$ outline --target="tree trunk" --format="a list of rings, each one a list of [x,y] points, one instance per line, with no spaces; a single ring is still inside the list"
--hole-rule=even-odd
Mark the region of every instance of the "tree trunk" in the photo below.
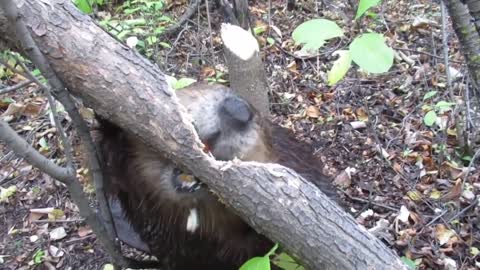
[[[229,72],[230,87],[234,90],[241,96],[248,101],[265,117],[270,117],[270,112],[269,101],[268,96],[269,88],[262,60],[261,59],[257,40],[247,31],[237,26],[228,24],[222,24],[221,35],[224,45],[224,50]]]
[[[452,20],[453,27],[462,47],[463,51],[468,67],[469,73],[471,77],[473,85],[478,94],[480,83],[480,37],[475,27],[471,21],[472,19],[466,6],[459,0],[444,0],[445,5]]]
[[[95,110],[98,114],[137,136],[153,149],[171,159],[181,167],[193,172],[254,228],[281,244],[310,269],[406,269],[395,254],[331,201],[313,185],[290,170],[278,165],[252,162],[219,162],[205,154],[191,123],[187,119],[184,108],[180,107],[172,90],[168,87],[161,71],[134,51],[118,42],[100,28],[87,16],[80,13],[69,0],[24,0],[17,4],[35,41],[51,63],[52,68],[73,94],[82,99],[85,104]],[[0,41],[13,41],[13,36],[5,24],[0,25]],[[5,20],[0,13],[0,22]]]
[[[246,30],[250,31],[251,25],[249,11],[248,5],[248,1],[246,0],[234,0],[233,3],[235,15],[239,23],[239,26]]]

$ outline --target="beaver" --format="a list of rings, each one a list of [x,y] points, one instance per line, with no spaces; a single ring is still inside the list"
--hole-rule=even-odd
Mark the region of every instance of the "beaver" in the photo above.
[[[207,187],[190,173],[180,170],[174,163],[155,152],[139,139],[104,119],[99,119],[100,145],[108,177],[106,188],[109,196],[118,200],[127,220],[151,253],[156,256],[165,269],[201,269],[224,270],[237,269],[251,257],[265,255],[273,246],[272,241],[258,233],[218,199]],[[232,160],[236,158],[246,161],[277,163],[292,169],[317,186],[329,197],[338,202],[337,193],[329,178],[322,173],[322,163],[313,153],[309,145],[296,139],[289,130],[271,122],[263,117],[245,100],[236,95],[234,91],[222,85],[201,83],[196,83],[185,88],[175,91],[179,101],[187,110],[193,120],[193,125],[206,148],[217,160]]]

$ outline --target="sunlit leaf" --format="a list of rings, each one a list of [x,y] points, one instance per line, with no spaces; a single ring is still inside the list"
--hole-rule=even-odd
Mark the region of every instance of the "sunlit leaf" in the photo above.
[[[386,72],[390,69],[393,64],[394,54],[393,50],[385,44],[385,39],[382,34],[374,33],[368,33],[360,36],[354,39],[350,46],[350,53],[352,60],[364,70],[371,73],[382,73]]]
[[[436,112],[432,110],[433,111],[430,111],[425,115],[423,120],[426,126],[431,126],[436,122],[437,116]]]
[[[423,100],[426,100],[433,97],[437,94],[437,91],[430,91],[428,92],[424,95]]]
[[[345,50],[341,50],[334,52],[334,55],[339,55],[339,58],[334,62],[332,67],[330,71],[328,73],[328,85],[331,86],[338,82],[339,81],[345,76],[349,69],[350,69],[352,60],[350,56],[350,52]]]
[[[367,10],[379,4],[381,0],[360,0],[357,11],[355,19],[357,19],[363,15]]]
[[[271,269],[270,265],[270,261],[268,257],[255,257],[249,260],[240,267],[240,270],[269,270]]]
[[[0,187],[0,202],[8,202],[8,199],[13,196],[16,192],[17,191],[17,187],[13,185],[6,188],[4,188]]]
[[[45,255],[45,252],[42,250],[38,250],[34,253],[33,258],[33,262],[36,264],[40,264],[42,261]]]
[[[323,19],[314,19],[308,21],[301,24],[293,31],[292,36],[293,40],[298,44],[304,45],[303,50],[309,52],[315,51],[325,44],[325,42],[330,39],[343,36],[344,34],[342,29],[334,22],[329,20]]]
[[[89,14],[93,12],[93,10],[88,0],[75,0],[74,3],[77,7],[80,10],[84,13]]]
[[[173,89],[179,89],[184,88],[196,82],[196,80],[191,78],[182,78],[175,82]]]

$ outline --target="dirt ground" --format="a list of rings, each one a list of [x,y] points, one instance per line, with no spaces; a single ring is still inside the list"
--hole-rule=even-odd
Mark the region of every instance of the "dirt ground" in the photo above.
[[[469,163],[458,155],[459,141],[452,130],[456,119],[451,111],[443,113],[449,128],[446,132],[423,124],[424,107],[451,98],[447,93],[442,38],[440,8],[437,2],[420,1],[385,1],[383,14],[376,18],[366,18],[361,27],[351,22],[353,11],[347,6],[333,2],[319,6],[302,0],[296,10],[286,10],[284,1],[272,1],[271,19],[264,1],[257,1],[251,8],[254,25],[259,26],[270,24],[276,26],[258,36],[271,89],[272,112],[275,122],[291,129],[299,139],[309,142],[325,163],[325,170],[340,186],[342,199],[350,206],[349,210],[367,229],[386,224],[376,235],[399,254],[415,261],[420,269],[480,269],[478,250],[480,243],[477,197],[480,189],[478,163],[474,163],[466,180]],[[64,186],[15,156],[5,145],[0,144],[0,188],[16,187],[16,192],[5,202],[0,202],[0,269],[100,269],[109,260],[94,236],[81,219]],[[205,79],[214,68],[226,71],[219,36],[220,16],[212,13],[213,39],[209,39],[209,29],[204,10],[198,21],[196,16],[175,35],[169,38],[173,48],[159,51],[155,58],[167,75]],[[388,73],[380,75],[365,75],[354,68],[347,75],[346,79],[334,87],[326,86],[326,74],[335,58],[331,53],[347,45],[357,34],[368,28],[386,35],[390,46],[398,52],[394,66]],[[64,160],[51,122],[46,99],[32,87],[0,96],[0,114],[6,115],[12,101],[25,107],[23,111],[8,116],[11,126],[45,155],[60,163]],[[298,49],[290,38],[294,27],[310,18],[324,17],[334,20],[345,30],[347,37],[327,44],[316,57],[297,58],[294,53]],[[460,75],[455,78],[453,90],[455,97],[466,96],[468,89],[465,85],[466,68],[453,30],[447,27],[450,64]],[[63,112],[63,122],[70,138],[78,145],[70,120]],[[22,79],[16,76],[0,83],[11,86]],[[179,6],[171,11],[173,16],[179,16],[186,6]],[[423,100],[428,91],[439,91],[434,98]],[[351,122],[365,121],[366,127],[356,128]],[[80,179],[87,179],[85,170],[79,166]],[[92,185],[84,180],[85,188],[91,195]],[[82,148],[77,146],[75,150],[78,157],[82,156]],[[273,46],[266,42],[267,36],[275,39]],[[467,128],[475,130],[476,126],[473,120]]]

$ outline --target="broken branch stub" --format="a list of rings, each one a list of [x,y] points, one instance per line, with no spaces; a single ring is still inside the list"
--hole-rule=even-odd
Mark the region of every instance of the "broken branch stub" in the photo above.
[[[242,97],[250,102],[263,116],[268,117],[270,115],[268,94],[269,88],[266,75],[260,55],[258,42],[252,34],[238,26],[227,24],[222,24],[221,31],[221,35],[224,45],[224,50],[229,72],[230,87],[238,93]]]

